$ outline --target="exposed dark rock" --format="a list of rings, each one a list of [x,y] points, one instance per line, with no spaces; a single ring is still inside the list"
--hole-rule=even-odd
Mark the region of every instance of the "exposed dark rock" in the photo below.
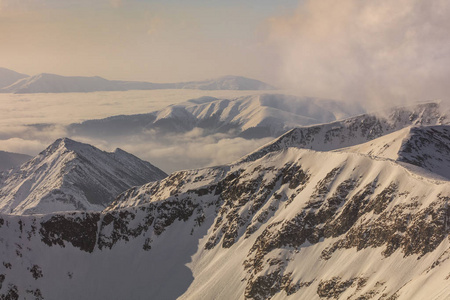
[[[43,242],[50,246],[54,245],[58,245],[65,247],[65,241],[71,243],[73,246],[78,248],[83,251],[92,252],[96,246],[98,223],[100,217],[100,213],[79,213],[75,214],[54,215],[48,220],[41,223],[40,234]]]
[[[9,284],[8,287],[7,293],[5,294],[1,294],[0,296],[0,300],[18,300],[19,298],[18,290],[17,286],[13,284]]]
[[[43,300],[44,298],[41,293],[40,289],[36,288],[38,289],[32,290],[26,290],[26,293],[34,297],[35,300]]]
[[[318,286],[317,293],[321,298],[325,298],[330,299],[330,298],[339,299],[340,295],[344,292],[352,285],[355,280],[354,278],[348,280],[342,281],[340,277],[333,277],[332,279],[328,280],[320,281]]]
[[[36,280],[42,277],[43,277],[42,269],[37,265],[33,265],[31,269],[28,270],[31,272],[31,273],[34,279]]]

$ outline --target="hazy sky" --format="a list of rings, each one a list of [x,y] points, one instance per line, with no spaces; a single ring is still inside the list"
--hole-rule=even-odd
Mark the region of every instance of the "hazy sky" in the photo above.
[[[278,1],[268,0],[163,0],[0,0],[0,66],[31,74],[45,72],[66,75],[99,75],[109,79],[142,80],[157,82],[168,82],[205,79],[229,74],[252,77],[286,88],[294,88],[302,95],[382,104],[386,103],[436,99],[445,100],[450,91],[448,80],[450,76],[450,0],[381,0],[373,1],[351,0],[282,0]]]
[[[298,0],[273,1],[269,0],[191,0],[187,1],[175,0],[156,1],[148,0],[0,0],[0,66],[31,75],[44,72],[66,75],[97,75],[112,79],[144,80],[162,82],[203,79],[225,75],[241,75],[266,79],[275,79],[267,75],[276,63],[275,57],[265,38],[267,19],[275,15],[284,15],[297,6]]]

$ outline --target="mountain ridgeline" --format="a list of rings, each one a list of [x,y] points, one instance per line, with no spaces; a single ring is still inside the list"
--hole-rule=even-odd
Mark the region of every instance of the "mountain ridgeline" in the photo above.
[[[225,133],[232,137],[242,137],[248,139],[255,139],[267,137],[276,137],[295,127],[329,122],[365,112],[363,108],[357,105],[352,105],[330,100],[319,99],[308,97],[301,97],[278,94],[263,94],[239,97],[234,99],[220,99],[212,97],[204,97],[190,100],[184,103],[169,106],[161,110],[145,114],[112,116],[104,119],[89,120],[76,124],[72,124],[67,128],[71,135],[94,137],[125,137],[151,131],[162,135],[166,134],[183,133],[196,129],[202,129],[206,134]]]
[[[122,193],[102,211],[51,213],[43,215],[0,215],[0,293],[4,297],[51,299],[254,299],[448,299],[450,292],[450,205],[450,184],[443,171],[448,161],[449,128],[446,115],[436,103],[417,106],[397,109],[386,115],[363,115],[337,122],[294,129],[259,150],[231,164],[194,170],[178,171],[162,179],[131,188]],[[59,145],[47,148],[48,154]]]
[[[16,168],[2,174],[2,180],[0,184],[0,211],[4,213],[21,214],[27,214],[46,213],[58,211],[79,210],[83,211],[94,210],[100,211],[109,204],[120,193],[133,186],[141,185],[150,181],[159,180],[167,176],[164,172],[152,165],[120,149],[116,149],[113,153],[107,153],[87,144],[80,143],[67,138],[56,141],[34,158]]]
[[[443,108],[437,101],[403,107],[399,107],[376,113],[365,114],[330,123],[311,126],[294,128],[280,137],[243,158],[247,161],[259,158],[270,152],[292,147],[310,149],[318,151],[330,151],[364,143],[410,126],[427,125],[443,125],[450,124],[450,115],[446,108]]]
[[[15,93],[19,94],[34,93],[61,93],[84,92],[109,91],[144,90],[167,89],[188,89],[211,90],[272,90],[276,88],[261,81],[239,76],[227,76],[201,81],[197,81],[173,83],[158,83],[131,81],[108,80],[98,76],[89,77],[83,76],[63,76],[55,74],[43,73],[32,76],[21,74],[8,69],[0,68],[0,93]]]

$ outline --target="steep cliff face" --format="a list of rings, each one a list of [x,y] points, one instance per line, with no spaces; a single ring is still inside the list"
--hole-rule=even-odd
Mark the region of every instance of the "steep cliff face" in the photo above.
[[[255,160],[218,167],[177,172],[162,180],[135,187],[123,193],[103,212],[68,213],[37,216],[2,216],[0,221],[1,269],[2,294],[37,295],[44,298],[82,298],[221,299],[418,299],[428,298],[445,299],[450,293],[448,286],[450,263],[449,219],[450,184],[392,160],[348,151],[320,152],[292,148],[273,152]]]
[[[100,211],[113,201],[116,195],[133,186],[164,178],[166,174],[149,163],[141,160],[134,156],[119,149],[112,153],[108,153],[86,144],[81,143],[65,138],[56,141],[33,159],[25,163],[21,167],[2,174],[2,181],[0,185],[0,211],[4,213],[23,214],[49,213],[58,211],[77,210],[88,211],[95,210]]]

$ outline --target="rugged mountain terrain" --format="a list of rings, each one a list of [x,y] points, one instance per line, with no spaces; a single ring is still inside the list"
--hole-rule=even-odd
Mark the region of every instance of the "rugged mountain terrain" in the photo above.
[[[441,125],[450,124],[450,112],[446,106],[442,105],[438,102],[431,102],[403,107],[399,107],[376,113],[365,114],[330,123],[304,127],[295,128],[280,137],[243,158],[243,160],[248,161],[259,158],[270,152],[288,148],[289,147],[295,147],[323,151],[328,151],[361,144],[374,139],[413,125]]]
[[[363,144],[351,147],[344,150],[359,153],[363,153],[371,156],[404,162],[417,166],[434,173],[450,179],[450,126],[446,125],[440,126],[412,126]]]
[[[147,114],[114,116],[98,120],[89,120],[79,124],[72,124],[69,128],[70,134],[83,135],[94,137],[117,136],[125,136],[147,132],[151,130],[162,133],[180,133],[190,131],[197,127],[204,130],[206,134],[223,133],[248,138],[276,137],[297,126],[307,125],[334,121],[338,118],[347,117],[364,112],[362,108],[354,105],[348,105],[334,101],[277,94],[264,94],[240,97],[235,99],[219,99],[212,97],[205,97],[191,100],[185,103],[169,106],[163,110],[152,112]],[[335,110],[335,106],[340,106],[339,110]]]
[[[5,68],[1,68],[0,66],[0,89],[4,87],[8,86],[21,79],[28,77],[28,75],[22,74]]]
[[[334,151],[317,151],[295,147],[283,147],[225,166],[177,172],[162,180],[130,189],[123,193],[103,212],[79,212],[29,216],[0,216],[0,292],[5,297],[33,297],[39,299],[197,299],[446,299],[450,296],[450,242],[449,235],[450,207],[450,183],[402,160],[376,156],[353,147]],[[419,127],[400,134],[404,145],[412,144],[410,152],[404,147],[396,147],[398,136],[392,135],[373,140],[374,145],[384,144],[416,156],[429,147],[422,147],[421,138],[434,131],[436,150],[447,138],[447,126]],[[356,123],[352,121],[352,132],[364,132],[368,121]],[[434,151],[436,160],[448,154]]]
[[[17,153],[13,153],[4,151],[0,151],[0,172],[8,170],[14,167],[20,166],[23,163],[31,159],[32,157],[28,155]]]
[[[160,180],[167,175],[156,167],[122,150],[118,149],[112,153],[104,152],[94,147],[65,138],[59,139],[38,155],[18,168],[2,173],[0,185],[0,211],[4,213],[21,214],[32,214],[71,210],[90,211],[100,211],[107,205],[121,192],[135,185],[141,185],[150,181]]]
[[[127,81],[109,80],[96,76],[92,77],[76,76],[64,76],[53,74],[43,73],[32,76],[23,75],[7,69],[0,69],[0,93],[16,93],[20,94],[31,93],[58,93],[81,92],[110,91],[143,90],[166,89],[189,89],[212,90],[271,90],[276,88],[261,81],[238,76],[226,76],[203,81],[184,82],[176,83],[158,83]]]

